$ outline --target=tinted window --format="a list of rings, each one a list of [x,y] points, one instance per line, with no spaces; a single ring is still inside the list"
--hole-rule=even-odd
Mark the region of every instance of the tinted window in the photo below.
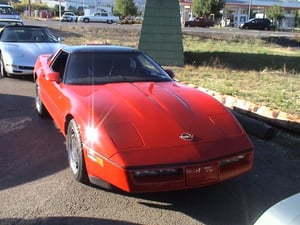
[[[6,42],[40,42],[51,43],[58,42],[58,40],[47,28],[31,27],[25,27],[19,26],[21,27],[6,27],[3,31],[1,37],[1,41]]]
[[[53,62],[51,66],[52,70],[60,73],[60,79],[63,80],[64,80],[65,69],[67,61],[69,54],[67,52],[63,51],[62,51],[61,52],[57,54],[56,58]],[[49,59],[54,56],[52,55]]]
[[[78,53],[70,55],[67,66],[67,69],[65,74],[66,78],[66,83],[71,84],[96,84],[116,82],[132,82],[155,81],[159,82],[162,81],[171,81],[171,79],[166,72],[149,57],[141,53],[101,53],[99,52],[95,53],[85,52],[83,53]]]

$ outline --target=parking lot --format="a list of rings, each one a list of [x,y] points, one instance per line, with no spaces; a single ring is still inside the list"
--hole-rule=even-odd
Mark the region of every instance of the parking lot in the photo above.
[[[252,224],[261,213],[273,204],[282,199],[300,191],[300,159],[299,146],[278,139],[264,140],[251,136],[255,149],[255,163],[252,171],[239,177],[220,184],[193,190],[161,193],[150,193],[133,195],[109,191],[96,187],[83,185],[72,180],[68,165],[63,136],[58,131],[50,118],[42,119],[37,116],[34,107],[34,83],[28,79],[5,78],[0,80],[0,155],[0,224],[174,224],[241,225]]]

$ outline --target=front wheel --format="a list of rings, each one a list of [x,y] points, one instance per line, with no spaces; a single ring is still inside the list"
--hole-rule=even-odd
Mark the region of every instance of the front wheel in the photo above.
[[[66,138],[66,146],[68,154],[69,163],[74,179],[82,183],[88,183],[89,181],[85,165],[84,157],[83,154],[82,143],[78,126],[75,120],[73,118],[69,123]]]
[[[1,54],[0,57],[0,78],[6,77],[7,75],[7,73],[5,69],[4,62]]]
[[[35,100],[35,107],[37,112],[39,116],[43,117],[47,115],[47,111],[41,100],[40,95],[40,88],[38,84],[39,83],[36,83],[35,88],[35,95],[36,93]]]

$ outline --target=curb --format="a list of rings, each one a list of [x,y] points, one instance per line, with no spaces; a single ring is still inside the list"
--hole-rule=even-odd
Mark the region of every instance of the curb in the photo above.
[[[201,87],[198,87],[194,85],[188,84],[190,86],[210,95],[220,102],[225,106],[244,115],[266,122],[268,124],[272,125],[292,131],[300,134],[300,116],[290,114],[277,110],[275,110],[265,106],[260,106],[256,104],[247,101],[241,100],[232,96],[226,95],[222,95],[218,92],[209,90]]]

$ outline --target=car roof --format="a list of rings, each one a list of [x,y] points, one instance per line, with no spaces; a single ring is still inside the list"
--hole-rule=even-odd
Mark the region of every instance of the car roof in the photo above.
[[[25,25],[21,26],[17,25],[11,25],[4,28],[15,28],[13,27],[21,29],[32,28],[40,28],[49,29],[46,27],[41,26],[29,25]]]
[[[122,46],[104,45],[78,45],[74,46],[64,46],[62,49],[66,51],[71,53],[90,52],[112,52],[110,53],[117,52],[122,53],[127,53],[142,52],[137,49],[129,47]]]
[[[0,21],[9,21],[18,22],[22,22],[22,20],[20,19],[16,19],[4,18],[0,18]]]

